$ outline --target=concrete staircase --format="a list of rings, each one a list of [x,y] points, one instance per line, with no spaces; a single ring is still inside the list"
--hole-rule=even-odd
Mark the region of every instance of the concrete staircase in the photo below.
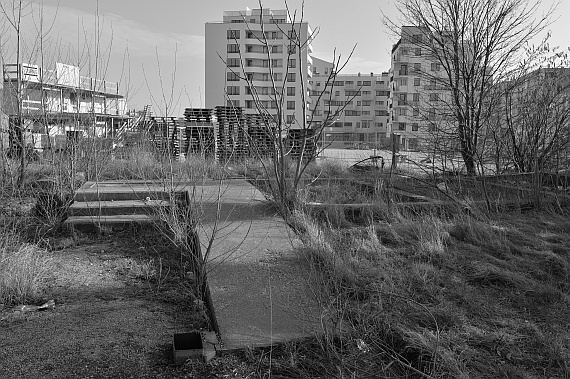
[[[118,225],[149,223],[159,219],[159,212],[167,210],[171,205],[170,194],[158,185],[152,182],[134,181],[127,182],[115,181],[108,181],[104,182],[87,182],[77,191],[74,197],[74,203],[68,208],[68,217],[65,222],[69,226],[94,226],[105,225],[109,226]]]

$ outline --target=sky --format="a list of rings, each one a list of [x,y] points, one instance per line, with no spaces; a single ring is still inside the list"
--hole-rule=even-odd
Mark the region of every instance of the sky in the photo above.
[[[204,102],[204,40],[205,22],[222,21],[223,12],[227,10],[241,10],[259,8],[259,0],[227,0],[163,0],[144,3],[140,0],[34,0],[23,17],[22,30],[29,39],[37,35],[41,24],[44,36],[44,51],[50,51],[49,60],[81,66],[81,76],[101,76],[110,81],[120,83],[121,92],[128,97],[129,108],[142,109],[146,103],[153,105],[154,113],[181,116],[185,107],[202,107]],[[304,0],[287,0],[289,10],[304,11],[304,18],[319,33],[313,43],[315,57],[331,61],[334,52],[346,58],[355,45],[354,53],[343,73],[378,73],[389,70],[391,45],[396,41],[382,22],[384,15],[395,20],[398,16],[394,0]],[[570,0],[562,0],[556,12],[555,19],[548,29],[552,31],[551,44],[567,48],[570,44],[567,21],[558,16],[570,14]],[[13,44],[9,33],[2,33],[3,57],[5,62],[16,59],[9,52]],[[281,0],[263,0],[263,8],[285,9],[285,2]],[[542,6],[545,10],[553,0],[544,0]],[[10,30],[9,24],[4,23],[3,31]]]

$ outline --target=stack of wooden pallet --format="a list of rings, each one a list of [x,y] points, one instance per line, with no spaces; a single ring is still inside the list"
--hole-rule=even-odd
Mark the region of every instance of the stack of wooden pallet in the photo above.
[[[276,138],[274,122],[258,114],[249,114],[245,116],[245,129],[247,132],[249,152],[249,156],[272,156],[274,149],[273,149],[275,138]]]
[[[245,158],[248,152],[246,145],[247,138],[244,132],[244,116],[241,107],[225,107],[219,106],[215,108],[215,114],[217,121],[217,131],[216,135],[217,139],[217,158],[223,161],[234,160],[239,160]]]
[[[201,154],[207,156],[214,156],[215,152],[215,137],[213,120],[214,120],[212,109],[194,108],[186,108],[184,113],[185,121],[184,146],[184,152],[187,154]]]
[[[184,144],[185,126],[184,120],[173,117],[152,117],[149,132],[150,139],[154,142],[158,150],[164,154],[168,154],[176,158],[181,158],[181,148]]]

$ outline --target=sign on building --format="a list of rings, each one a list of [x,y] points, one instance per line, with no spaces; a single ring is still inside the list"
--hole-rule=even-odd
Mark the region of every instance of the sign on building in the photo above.
[[[57,62],[56,65],[56,72],[57,84],[62,85],[75,87],[79,87],[80,75],[80,71],[79,67],[78,67]]]

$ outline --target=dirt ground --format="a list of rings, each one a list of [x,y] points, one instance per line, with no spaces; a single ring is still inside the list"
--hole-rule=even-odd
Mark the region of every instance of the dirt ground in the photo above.
[[[115,235],[102,238],[90,237],[78,242],[69,238],[58,241],[60,246],[51,251],[55,268],[46,300],[55,299],[55,309],[38,312],[17,312],[13,307],[0,309],[0,378],[174,378],[191,377],[191,367],[176,367],[172,365],[172,339],[174,333],[207,327],[203,306],[193,295],[191,281],[169,264],[163,243],[134,235]]]

